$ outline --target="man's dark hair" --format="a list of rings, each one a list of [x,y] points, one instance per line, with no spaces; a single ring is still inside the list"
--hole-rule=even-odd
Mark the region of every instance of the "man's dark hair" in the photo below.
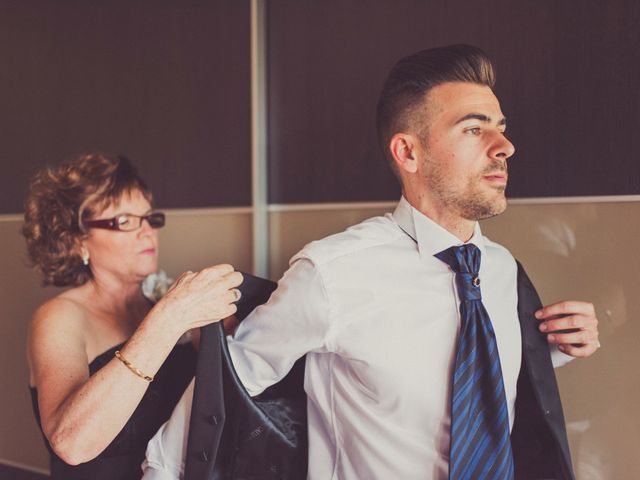
[[[411,127],[415,128],[416,117],[428,92],[435,86],[448,82],[463,82],[474,83],[493,87],[495,82],[494,69],[488,56],[479,48],[462,44],[423,50],[398,61],[388,75],[379,97],[377,109],[377,124],[378,138],[386,158],[395,174],[400,178],[397,168],[389,151],[389,143],[393,135],[399,132],[406,131]],[[417,125],[421,130],[427,125]]]

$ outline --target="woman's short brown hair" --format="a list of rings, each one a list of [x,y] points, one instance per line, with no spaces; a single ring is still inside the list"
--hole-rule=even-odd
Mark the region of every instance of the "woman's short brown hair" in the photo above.
[[[125,156],[114,156],[98,153],[88,153],[79,156],[73,160],[53,168],[46,168],[38,172],[31,181],[25,207],[25,222],[22,229],[31,263],[43,274],[43,284],[48,285],[64,286],[81,285],[91,277],[90,269],[84,265],[80,256],[79,241],[86,233],[82,222],[103,210],[110,204],[119,200],[123,194],[139,190],[147,200],[151,202],[151,192],[130,161]]]

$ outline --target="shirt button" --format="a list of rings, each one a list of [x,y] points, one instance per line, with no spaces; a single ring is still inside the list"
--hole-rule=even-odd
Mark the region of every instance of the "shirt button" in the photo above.
[[[202,450],[199,455],[200,460],[203,462],[208,462],[209,459],[208,456],[207,452],[204,450]]]
[[[217,416],[213,415],[209,415],[207,418],[207,421],[212,425],[217,425],[218,423],[218,421]]]

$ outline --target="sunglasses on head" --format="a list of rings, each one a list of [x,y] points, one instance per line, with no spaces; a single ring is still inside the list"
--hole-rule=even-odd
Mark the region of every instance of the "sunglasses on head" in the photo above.
[[[87,220],[83,221],[83,225],[88,228],[98,228],[119,231],[134,231],[141,228],[143,220],[146,220],[153,229],[164,227],[165,223],[165,214],[161,212],[153,212],[142,216],[126,213],[121,214],[111,218],[105,219]]]

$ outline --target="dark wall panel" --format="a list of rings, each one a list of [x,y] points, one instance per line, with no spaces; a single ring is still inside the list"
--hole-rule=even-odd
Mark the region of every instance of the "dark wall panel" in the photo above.
[[[389,200],[398,198],[399,190],[383,159],[375,134],[374,112],[378,94],[389,68],[401,57],[421,49],[456,43],[471,43],[484,49],[494,58],[498,74],[497,94],[509,121],[508,134],[518,149],[511,163],[511,197],[640,194],[640,96],[640,3],[635,0],[533,1],[402,0],[390,1],[328,0],[317,1],[275,0],[268,2],[269,106],[269,162],[270,201],[279,203]]]
[[[0,0],[0,160],[2,167],[0,194],[0,213],[21,212],[28,179],[33,172],[45,164],[55,164],[80,152],[94,149],[131,156],[154,191],[160,207],[196,207],[251,204],[250,143],[250,21],[248,0],[195,1],[146,0],[94,2],[83,0],[26,0],[12,1]]]

